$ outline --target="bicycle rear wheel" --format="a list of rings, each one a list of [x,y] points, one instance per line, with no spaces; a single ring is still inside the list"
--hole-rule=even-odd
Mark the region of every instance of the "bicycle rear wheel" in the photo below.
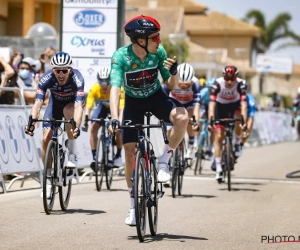
[[[175,198],[176,196],[177,184],[179,172],[179,160],[178,155],[179,155],[178,151],[178,147],[177,147],[174,154],[172,158],[172,163],[171,161],[172,167],[172,176],[171,183],[172,193],[172,197]]]
[[[205,135],[201,134],[199,139],[198,150],[196,154],[196,160],[194,172],[194,175],[197,175],[197,171],[199,171],[199,174],[201,174],[202,168],[203,157],[204,153],[203,149],[204,145],[204,136]]]
[[[44,165],[43,180],[43,202],[44,210],[46,214],[50,214],[52,210],[54,204],[56,191],[56,186],[55,179],[57,168],[57,162],[56,147],[57,143],[51,140],[48,144],[46,152]]]
[[[136,222],[136,226],[138,237],[140,242],[143,242],[146,232],[146,212],[147,214],[146,205],[147,201],[146,196],[146,182],[145,169],[146,163],[141,151],[138,151],[136,155],[135,177],[134,182],[134,192],[135,210]]]
[[[105,171],[106,179],[106,186],[109,191],[111,188],[113,177],[113,165],[114,153],[113,149],[114,151],[114,146],[111,144],[110,143],[111,149],[111,160],[109,162],[109,169],[108,167]]]
[[[157,232],[158,216],[158,190],[157,173],[155,161],[154,159],[150,159],[149,164],[150,162],[150,173],[149,180],[150,184],[149,186],[150,188],[149,193],[151,193],[150,198],[152,202],[151,201],[150,207],[148,203],[148,213],[149,225],[150,231],[152,236],[155,236]]]
[[[105,168],[105,164],[107,164],[107,155],[105,143],[105,139],[103,135],[102,134],[98,140],[97,145],[96,157],[95,164],[95,171],[96,183],[96,187],[97,191],[101,191],[101,190],[103,179]],[[101,161],[100,159],[101,156]],[[102,129],[104,129],[103,127]]]
[[[70,200],[72,187],[72,178],[71,178],[67,176],[73,174],[74,169],[69,169],[69,172],[66,166],[63,169],[63,178],[65,186],[59,186],[59,193],[60,205],[62,210],[66,210],[68,206]]]
[[[227,177],[228,191],[231,191],[231,145],[229,139],[227,139],[226,146],[226,167]]]

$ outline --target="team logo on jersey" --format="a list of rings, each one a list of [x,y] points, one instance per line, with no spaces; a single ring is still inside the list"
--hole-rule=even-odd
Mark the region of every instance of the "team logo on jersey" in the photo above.
[[[126,56],[126,60],[129,61],[131,60],[130,56]]]
[[[134,63],[130,65],[131,70],[132,69],[136,69],[138,66],[138,64]]]

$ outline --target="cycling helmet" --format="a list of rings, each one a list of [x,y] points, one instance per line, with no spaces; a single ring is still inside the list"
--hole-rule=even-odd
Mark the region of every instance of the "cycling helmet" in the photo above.
[[[127,21],[123,27],[126,33],[126,35],[132,38],[143,36],[147,37],[152,34],[160,31],[160,26],[159,22],[152,17],[150,16],[139,15],[139,16],[134,17],[128,21]]]
[[[235,78],[237,77],[239,73],[238,69],[234,66],[226,66],[223,70],[223,76],[229,78]]]
[[[99,82],[105,80],[109,80],[110,76],[110,68],[105,66],[104,67],[100,67],[97,73],[97,78]]]
[[[58,67],[72,67],[72,60],[71,56],[67,53],[63,52],[59,52],[55,54],[54,54],[51,60],[50,64],[53,68]]]
[[[206,87],[210,87],[208,88],[212,87],[216,80],[215,78],[211,78],[211,79],[207,81],[206,86]]]
[[[182,63],[177,67],[179,78],[179,82],[183,82],[183,83],[187,82],[191,82],[191,81],[194,76],[195,72],[193,68],[190,64],[186,63]]]

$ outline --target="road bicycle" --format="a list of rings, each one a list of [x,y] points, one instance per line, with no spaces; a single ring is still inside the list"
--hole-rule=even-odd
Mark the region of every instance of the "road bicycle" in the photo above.
[[[147,209],[148,207],[148,216],[151,235],[156,235],[158,222],[158,199],[163,197],[164,193],[162,183],[158,183],[157,176],[156,158],[150,138],[150,128],[161,128],[165,144],[169,144],[166,134],[166,127],[164,121],[160,120],[158,124],[150,124],[150,118],[153,113],[147,112],[144,114],[147,118],[147,124],[138,124],[122,126],[118,127],[121,129],[136,129],[138,133],[138,138],[137,149],[135,155],[135,163],[133,173],[133,177],[131,180],[133,186],[132,189],[132,196],[135,202],[135,210],[137,234],[140,242],[143,242],[146,233]],[[114,130],[115,124],[111,124]],[[145,133],[144,129],[148,131]]]
[[[67,166],[69,152],[68,147],[68,139],[65,139],[65,135],[63,129],[60,127],[62,122],[65,126],[65,124],[71,124],[73,131],[76,127],[76,124],[73,118],[69,120],[57,120],[53,118],[49,119],[34,119],[30,114],[28,124],[29,131],[33,132],[34,128],[33,122],[47,122],[52,124],[53,133],[52,138],[49,142],[47,148],[45,156],[44,164],[43,177],[43,202],[44,210],[46,214],[50,214],[53,208],[56,192],[56,187],[58,186],[60,204],[61,210],[66,210],[70,201],[72,185],[72,180],[75,174],[75,169],[71,168]],[[61,145],[59,142],[57,137],[61,136]]]

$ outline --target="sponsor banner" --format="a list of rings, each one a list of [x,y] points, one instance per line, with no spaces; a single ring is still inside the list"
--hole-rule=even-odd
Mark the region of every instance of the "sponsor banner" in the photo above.
[[[117,41],[116,34],[102,33],[101,34],[97,33],[77,33],[65,33],[64,36],[62,46],[62,50],[68,52],[72,57],[95,58],[107,57],[110,58],[116,50],[116,43]]]
[[[34,144],[33,138],[25,134],[24,129],[28,122],[28,117],[23,109],[19,109],[1,108],[0,111],[0,163],[3,174],[25,172],[40,171],[38,159],[37,154],[37,150]]]
[[[292,59],[288,57],[274,56],[267,55],[263,54],[258,54],[256,60],[256,69],[258,72],[269,73],[291,74],[293,70],[293,63]]]
[[[75,31],[82,32],[100,32],[117,33],[117,9],[108,9],[104,11],[103,10],[93,9],[70,8],[64,12],[63,19],[63,32],[77,32]]]
[[[66,7],[80,7],[87,8],[91,7],[102,8],[117,8],[117,6],[118,0],[63,0],[63,6]]]
[[[73,62],[74,68],[80,71],[84,78],[85,82],[84,93],[88,93],[93,84],[97,83],[97,73],[99,69],[99,67],[104,66],[110,66],[110,59],[105,59],[85,58],[73,58]]]

